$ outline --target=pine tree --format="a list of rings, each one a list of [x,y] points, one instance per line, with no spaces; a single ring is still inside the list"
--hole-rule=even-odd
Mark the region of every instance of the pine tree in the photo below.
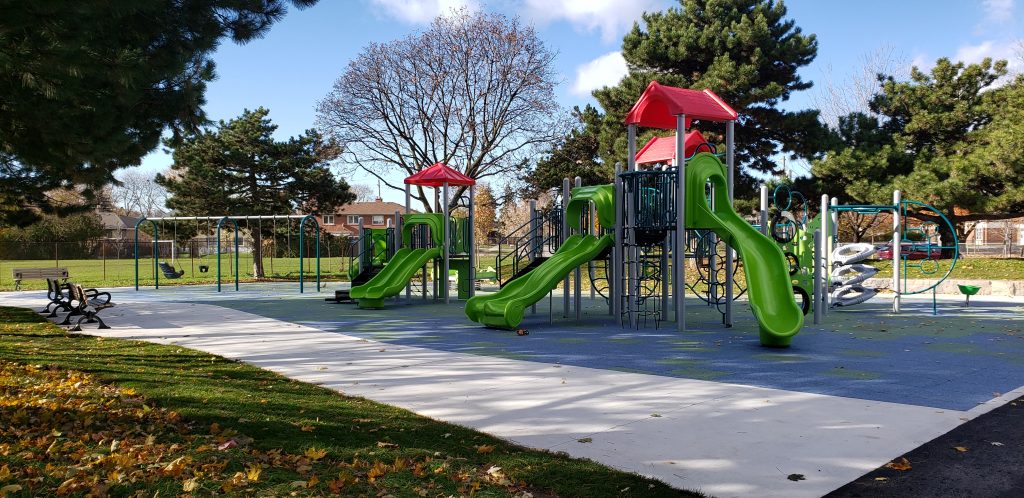
[[[772,157],[781,152],[809,158],[817,153],[826,134],[814,110],[790,112],[777,108],[795,92],[811,88],[811,83],[802,80],[797,71],[814,60],[817,50],[816,35],[804,35],[794,21],[787,18],[784,3],[771,0],[680,0],[680,7],[643,15],[643,28],[638,22],[624,38],[622,52],[631,72],[617,85],[596,90],[594,95],[604,111],[600,135],[601,157],[605,163],[624,162],[626,154],[625,116],[651,80],[678,87],[698,89],[711,88],[741,115],[736,125],[737,163],[759,171],[771,172],[777,169]],[[724,125],[696,122],[712,143],[724,143]],[[640,143],[656,133],[641,130]],[[741,186],[754,184],[738,178],[737,197]]]
[[[216,129],[187,137],[173,152],[172,175],[158,175],[156,181],[171,194],[166,205],[181,216],[234,215],[274,215],[291,214],[297,211],[310,214],[330,212],[337,206],[350,202],[355,198],[344,179],[335,179],[327,163],[337,157],[338,149],[332,142],[326,141],[314,129],[284,141],[275,141],[273,134],[277,127],[267,117],[269,110],[259,107],[227,122],[221,121]],[[254,277],[264,277],[260,240],[268,234],[255,231],[250,227],[254,240]]]
[[[0,4],[0,215],[9,222],[30,223],[38,210],[56,211],[44,193],[55,188],[76,185],[84,186],[83,194],[91,200],[95,191],[114,181],[114,170],[139,164],[144,156],[159,145],[162,134],[168,130],[175,139],[192,132],[208,121],[202,109],[207,82],[216,77],[211,57],[223,37],[241,44],[266,34],[271,24],[283,16],[289,3],[301,8],[316,4],[316,0],[172,0],[87,2],[2,0]]]

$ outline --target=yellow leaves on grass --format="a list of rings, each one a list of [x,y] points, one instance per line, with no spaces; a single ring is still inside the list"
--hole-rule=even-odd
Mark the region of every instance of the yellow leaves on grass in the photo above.
[[[306,457],[313,461],[317,461],[321,459],[327,455],[327,451],[324,449],[319,449],[314,447],[310,447],[303,453]]]
[[[488,454],[493,452],[496,446],[492,445],[480,445],[476,447],[477,453],[482,454]]]
[[[964,453],[968,451],[968,448],[961,446],[957,446],[953,447],[954,450],[960,453]]]

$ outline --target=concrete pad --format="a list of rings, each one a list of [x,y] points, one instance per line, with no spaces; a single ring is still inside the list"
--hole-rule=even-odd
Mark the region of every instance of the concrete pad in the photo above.
[[[563,452],[657,478],[679,488],[699,490],[718,496],[818,497],[899,455],[1014,397],[1008,392],[965,411],[902,404],[718,382],[633,373],[442,351],[370,340],[281,321],[210,304],[178,303],[146,293],[126,293],[119,306],[103,314],[115,329],[85,333],[180,345],[251,363],[298,380],[320,384],[339,391],[410,409],[420,414],[478,429],[528,446]],[[5,303],[40,308],[44,303],[39,294],[19,293],[2,296]],[[806,480],[789,481],[789,474],[802,474]]]

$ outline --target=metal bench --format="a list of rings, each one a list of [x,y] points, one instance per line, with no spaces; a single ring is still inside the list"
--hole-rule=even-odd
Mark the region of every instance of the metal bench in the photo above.
[[[65,283],[61,283],[59,279],[55,278],[46,278],[48,290],[47,297],[51,302],[44,309],[39,311],[39,313],[46,314],[49,319],[57,316],[59,310],[71,312],[71,302],[69,289],[71,284]],[[107,303],[110,299],[110,294],[105,292],[100,293],[97,289],[84,289],[87,298],[94,299],[98,299],[101,295],[105,295]]]
[[[111,297],[109,293],[105,292],[98,292],[93,296],[89,296],[88,292],[80,285],[72,283],[67,286],[69,293],[70,305],[71,311],[60,324],[69,326],[72,316],[79,316],[79,318],[70,331],[81,331],[81,325],[83,321],[86,323],[99,323],[98,329],[110,329],[97,314],[104,309],[116,306],[111,301]],[[98,298],[103,295],[107,296],[105,300]]]
[[[20,290],[20,285],[22,280],[55,278],[65,281],[69,278],[69,273],[67,267],[49,267],[45,268],[16,268],[12,269],[13,278],[15,285],[15,290]]]

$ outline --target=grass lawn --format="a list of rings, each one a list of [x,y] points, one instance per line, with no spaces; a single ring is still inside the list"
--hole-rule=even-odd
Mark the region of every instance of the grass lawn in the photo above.
[[[13,291],[12,268],[67,267],[72,281],[79,283],[87,287],[102,287],[135,286],[135,261],[130,257],[126,259],[86,260],[8,260],[0,261],[0,291]],[[206,256],[194,258],[183,257],[175,261],[160,261],[171,263],[176,269],[186,271],[183,277],[176,279],[167,279],[163,274],[159,275],[161,285],[202,284],[216,283],[217,256]],[[264,271],[271,280],[298,280],[300,259],[296,258],[274,258],[272,266],[269,258],[264,258]],[[321,279],[335,281],[347,279],[348,257],[321,257]],[[140,285],[150,287],[154,285],[152,258],[139,258]],[[239,254],[240,280],[242,282],[253,282],[253,257],[249,254]],[[234,283],[234,255],[221,255],[222,284]],[[308,258],[303,263],[306,282],[315,282],[316,258]],[[45,289],[45,280],[28,280],[22,283],[22,289]],[[209,266],[208,271],[204,273],[200,271],[200,265]]]
[[[614,496],[702,496],[672,489],[660,482],[614,470],[586,460],[522,448],[478,432],[418,416],[410,412],[295,381],[252,366],[184,348],[80,335],[68,335],[30,310],[0,307],[0,421],[0,496],[31,496],[67,494],[170,496],[244,495],[441,496],[593,497]]]
[[[954,269],[949,278],[954,279],[1009,280],[1024,280],[1024,259],[1016,258],[963,258],[958,260]],[[908,278],[936,279],[942,277],[948,269],[951,260],[938,260],[938,273],[924,273],[920,268],[908,268],[907,273]],[[871,265],[881,269],[877,277],[892,277],[892,261],[869,261]],[[933,268],[923,268],[928,271],[935,268],[934,263],[927,263]],[[917,265],[918,261],[911,261],[910,265]]]

